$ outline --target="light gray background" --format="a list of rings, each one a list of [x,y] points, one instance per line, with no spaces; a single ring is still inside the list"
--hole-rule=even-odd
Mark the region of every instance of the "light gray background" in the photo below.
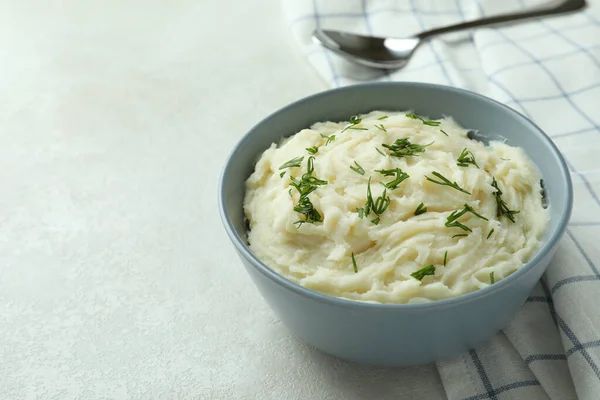
[[[229,150],[247,129],[276,108],[326,87],[296,47],[285,26],[278,1],[247,2],[110,0],[106,1],[0,1],[0,226],[0,395],[1,399],[184,398],[217,399],[275,399],[408,398],[424,380],[431,380],[431,392],[443,395],[435,367],[400,371],[351,366],[310,349],[294,340],[269,311],[235,256],[218,219],[216,189],[219,172]]]

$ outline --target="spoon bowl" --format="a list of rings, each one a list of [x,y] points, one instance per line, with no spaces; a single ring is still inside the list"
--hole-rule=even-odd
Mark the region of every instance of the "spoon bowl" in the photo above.
[[[331,51],[352,62],[374,68],[389,69],[399,69],[405,66],[420,43],[420,39],[415,37],[402,39],[394,38],[384,38],[360,35],[344,32],[329,30],[316,30],[313,35],[314,41]]]
[[[332,30],[325,30],[317,29],[313,34],[313,38],[318,44],[352,62],[365,66],[382,69],[400,69],[406,65],[419,45],[430,38],[442,34],[470,29],[483,26],[513,22],[520,20],[567,13],[579,10],[586,6],[585,0],[563,0],[553,2],[540,7],[518,12],[488,17],[422,32],[416,35],[404,38],[387,38],[368,36]]]

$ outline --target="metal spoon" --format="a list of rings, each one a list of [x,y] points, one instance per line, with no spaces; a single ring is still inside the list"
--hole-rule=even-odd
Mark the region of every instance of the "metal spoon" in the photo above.
[[[417,47],[423,42],[434,36],[442,34],[484,26],[510,22],[532,18],[565,13],[580,10],[586,6],[585,0],[564,0],[553,2],[542,7],[515,13],[504,14],[429,30],[407,38],[385,38],[366,36],[332,30],[315,30],[312,38],[318,43],[335,53],[353,62],[371,67],[386,69],[399,69],[406,65]]]

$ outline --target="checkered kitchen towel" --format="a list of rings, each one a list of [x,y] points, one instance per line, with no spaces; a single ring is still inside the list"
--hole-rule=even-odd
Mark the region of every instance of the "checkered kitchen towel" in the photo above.
[[[600,0],[588,0],[589,7],[583,12],[521,23],[511,26],[479,29],[471,32],[448,35],[420,47],[406,69],[387,73],[350,64],[311,42],[311,32],[318,27],[351,31],[364,34],[406,36],[435,27],[540,4],[538,0],[285,0],[284,11],[287,22],[307,59],[330,85],[336,87],[366,81],[420,81],[456,86],[481,93],[511,106],[533,120],[550,135],[566,157],[574,181],[575,205],[571,223],[551,265],[521,311],[506,329],[485,346],[469,352],[450,362],[439,363],[432,371],[430,382],[420,382],[402,389],[402,398],[427,399],[440,397],[427,388],[442,384],[449,399],[600,399],[600,168],[598,155],[600,151]],[[371,375],[367,379],[393,379],[389,373],[379,377]]]

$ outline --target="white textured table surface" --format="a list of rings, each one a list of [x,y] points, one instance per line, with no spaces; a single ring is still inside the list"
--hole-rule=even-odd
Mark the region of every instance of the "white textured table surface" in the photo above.
[[[403,373],[378,371],[376,380],[368,379],[373,369],[347,365],[301,345],[274,318],[239,263],[221,227],[216,205],[218,173],[231,147],[252,124],[281,106],[326,87],[293,45],[276,0],[269,2],[165,1],[126,1],[85,2],[69,1],[0,2],[0,184],[0,399],[75,399],[111,398],[292,399],[387,398],[401,398],[407,387],[430,375],[419,369]]]

